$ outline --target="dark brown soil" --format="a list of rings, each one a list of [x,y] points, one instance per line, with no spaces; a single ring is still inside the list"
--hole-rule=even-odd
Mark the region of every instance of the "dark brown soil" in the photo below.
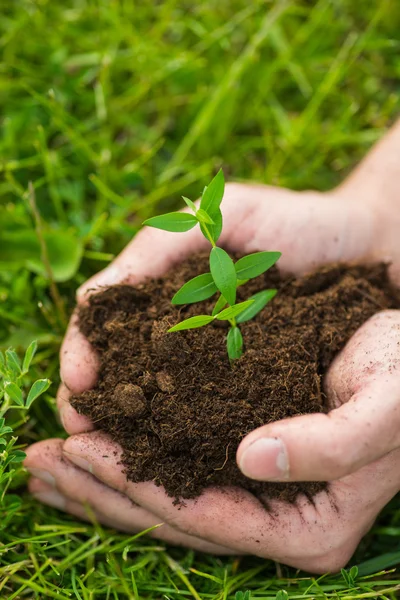
[[[195,256],[160,279],[149,281],[135,288],[124,285],[111,287],[90,298],[89,304],[80,309],[80,327],[99,354],[101,365],[97,387],[71,400],[76,409],[90,418],[123,447],[123,461],[128,479],[137,482],[152,480],[165,488],[168,494],[177,499],[197,497],[208,486],[240,486],[265,499],[278,497],[292,502],[300,492],[310,497],[325,487],[325,483],[259,483],[243,477],[236,464],[235,455],[240,441],[247,433],[264,424],[287,417],[327,410],[323,387],[323,376],[335,355],[362,323],[380,309],[400,306],[399,295],[389,284],[386,267],[380,264],[373,267],[334,265],[300,278],[281,277],[275,268],[239,289],[238,302],[261,289],[276,287],[281,291],[256,319],[242,325],[246,354],[231,366],[226,355],[224,325],[220,323],[197,330],[168,334],[166,330],[181,319],[201,313],[211,313],[213,300],[177,309],[170,304],[171,296],[190,278],[208,270],[207,256]]]

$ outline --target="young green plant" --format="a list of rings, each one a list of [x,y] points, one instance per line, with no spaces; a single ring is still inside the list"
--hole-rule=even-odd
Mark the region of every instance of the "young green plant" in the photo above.
[[[281,256],[281,252],[258,252],[242,257],[235,263],[225,250],[216,245],[222,232],[223,222],[220,206],[223,198],[225,185],[223,172],[221,169],[203,192],[199,208],[188,198],[182,197],[191,212],[173,212],[151,218],[145,221],[145,225],[172,232],[186,232],[198,225],[203,235],[212,245],[209,258],[210,272],[202,274],[185,283],[172,299],[172,304],[178,305],[195,303],[206,300],[219,293],[211,315],[203,314],[189,318],[170,328],[168,332],[173,332],[202,327],[216,320],[228,322],[230,326],[227,338],[227,349],[230,360],[239,359],[243,352],[243,338],[239,325],[255,317],[277,293],[277,289],[268,289],[258,292],[245,301],[236,304],[237,289],[252,279],[258,277],[272,267]]]

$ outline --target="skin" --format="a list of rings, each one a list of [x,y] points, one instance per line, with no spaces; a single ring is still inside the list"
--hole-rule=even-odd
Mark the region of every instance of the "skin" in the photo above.
[[[98,360],[72,320],[61,350],[61,373],[63,382],[58,393],[58,406],[63,424],[70,436],[67,440],[49,440],[30,446],[25,465],[31,471],[30,490],[41,501],[84,519],[93,516],[106,525],[132,533],[163,522],[151,535],[169,542],[215,553],[250,553],[318,573],[337,570],[345,565],[382,508],[400,488],[400,311],[391,310],[378,313],[361,327],[334,361],[326,377],[325,386],[331,408],[330,413],[302,416],[273,423],[251,432],[240,444],[237,455],[238,464],[245,474],[259,480],[330,480],[329,489],[315,497],[313,503],[301,496],[294,506],[273,501],[268,512],[251,494],[238,489],[209,489],[200,498],[187,502],[184,508],[176,507],[163,491],[150,482],[135,484],[126,481],[119,463],[120,448],[104,434],[94,431],[90,420],[77,414],[68,402],[71,393],[78,393],[94,385],[97,376]],[[342,186],[329,193],[304,192],[298,193],[271,187],[228,184],[223,202],[224,231],[219,243],[231,251],[281,250],[279,269],[300,274],[332,261],[391,261],[390,273],[395,283],[400,284],[400,250],[396,241],[399,229],[397,205],[399,168],[394,156],[400,144],[400,126],[396,127],[370,154]],[[134,285],[146,277],[158,276],[193,252],[208,246],[196,229],[180,235],[145,228],[127,247],[110,267],[87,282],[78,292],[78,302],[85,302],[89,294],[102,286],[122,282]]]

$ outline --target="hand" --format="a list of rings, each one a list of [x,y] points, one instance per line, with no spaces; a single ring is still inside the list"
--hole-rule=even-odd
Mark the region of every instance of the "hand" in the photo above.
[[[373,319],[364,326],[336,360],[329,373],[328,390],[332,405],[351,400],[328,415],[312,415],[269,425],[279,428],[280,436],[285,443],[290,471],[285,469],[284,478],[293,477],[311,479],[318,477],[319,461],[314,462],[308,476],[303,476],[315,447],[321,452],[324,473],[330,480],[332,465],[338,477],[364,465],[363,469],[332,484],[328,492],[317,495],[314,505],[302,497],[294,507],[272,501],[270,514],[247,492],[235,490],[230,494],[210,489],[197,500],[188,502],[186,508],[178,510],[162,490],[150,483],[134,484],[126,482],[115,454],[119,448],[99,432],[80,433],[91,428],[89,421],[75,413],[68,403],[68,390],[79,392],[95,383],[97,360],[73,322],[62,348],[62,375],[64,383],[59,394],[59,404],[67,432],[75,434],[64,443],[54,440],[34,445],[29,451],[26,464],[29,469],[42,469],[31,482],[31,491],[45,501],[85,518],[84,503],[89,502],[100,521],[121,529],[138,530],[160,521],[169,524],[153,532],[155,536],[194,547],[204,543],[217,545],[216,551],[246,552],[272,558],[297,567],[319,572],[337,569],[345,563],[381,508],[397,492],[400,455],[398,450],[372,464],[374,459],[397,447],[394,438],[386,435],[386,423],[382,429],[383,417],[372,424],[370,417],[378,402],[386,412],[386,398],[381,401],[379,380],[372,381],[359,393],[363,351],[357,347],[357,343],[373,345],[372,361],[384,363],[377,370],[381,382],[389,378],[389,366],[384,353],[389,333],[393,334],[392,345],[397,350],[397,340],[392,323],[399,318],[395,310]],[[375,232],[374,211],[350,200],[346,193],[318,194],[309,192],[301,194],[260,186],[229,185],[222,205],[226,227],[221,242],[230,249],[246,252],[277,248],[283,252],[280,268],[299,273],[315,268],[319,264],[341,260],[375,259],[378,236]],[[109,269],[90,281],[80,293],[81,301],[89,288],[123,281],[134,284],[147,276],[157,276],[190,253],[202,248],[203,240],[195,231],[177,237],[156,230],[143,230]],[[345,410],[344,418],[368,429],[368,440],[363,440],[357,431],[353,433],[358,451],[355,458],[341,455],[341,437],[333,438],[333,431],[342,436],[342,428],[331,426],[332,416]],[[247,459],[257,437],[270,436],[270,429],[264,428],[250,434],[241,444],[237,457],[244,471],[274,466],[274,457],[262,455],[255,462]],[[317,430],[314,425],[313,451],[308,450],[306,419],[319,420],[322,428],[319,440],[327,440],[327,444],[317,443]],[[385,384],[385,390],[392,393],[388,414],[392,419],[396,373],[390,383]],[[360,402],[366,402],[369,418],[367,426],[359,415]],[[297,420],[302,419],[298,444],[290,426]],[[352,449],[350,426],[343,428],[345,447]],[[49,472],[54,478],[57,491],[44,481]],[[376,448],[368,442],[371,434],[374,440],[385,439]],[[292,453],[302,452],[300,462]],[[257,477],[266,478],[264,469]],[[158,250],[157,257],[152,253],[155,246]],[[141,507],[132,506],[129,499]],[[192,537],[182,539],[182,533]],[[324,427],[330,435],[324,435]]]

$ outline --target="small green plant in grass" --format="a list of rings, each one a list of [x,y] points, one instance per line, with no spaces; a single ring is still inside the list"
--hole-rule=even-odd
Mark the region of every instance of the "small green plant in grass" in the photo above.
[[[356,586],[356,580],[358,576],[358,567],[356,566],[352,566],[349,570],[343,569],[341,569],[341,574],[344,580],[349,588],[355,588]]]
[[[227,337],[227,349],[230,360],[239,359],[243,352],[243,339],[239,325],[255,317],[277,293],[277,289],[267,289],[259,292],[243,302],[236,303],[237,289],[252,279],[261,275],[273,266],[281,256],[281,252],[258,252],[242,257],[235,263],[225,250],[216,245],[222,232],[223,222],[220,206],[223,197],[225,184],[222,170],[220,170],[203,192],[199,208],[188,198],[182,197],[191,212],[174,212],[154,217],[144,221],[145,225],[172,232],[186,232],[199,225],[202,233],[211,245],[209,261],[210,272],[198,276],[185,283],[172,299],[172,303],[176,305],[189,304],[206,300],[219,292],[219,295],[211,315],[200,315],[189,318],[170,328],[169,332],[198,328],[209,324],[216,320],[227,321],[230,325]]]
[[[49,379],[37,379],[30,387],[29,391],[25,392],[25,380],[28,373],[37,348],[37,342],[33,341],[29,346],[22,361],[13,349],[8,349],[4,353],[0,352],[0,510],[4,508],[4,503],[6,499],[6,493],[16,473],[17,465],[23,461],[26,455],[17,445],[18,437],[13,433],[17,426],[24,423],[24,417],[11,428],[6,422],[6,414],[13,409],[26,413],[34,401],[49,388],[50,383]],[[4,521],[0,525],[0,530],[4,527]],[[12,515],[8,506],[8,516]]]

